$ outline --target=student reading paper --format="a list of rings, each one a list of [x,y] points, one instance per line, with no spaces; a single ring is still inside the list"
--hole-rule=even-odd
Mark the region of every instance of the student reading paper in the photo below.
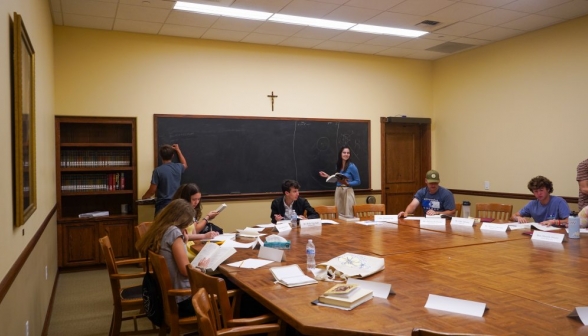
[[[350,160],[351,156],[350,148],[348,146],[344,146],[340,149],[336,166],[338,173],[334,175],[337,179],[337,185],[335,193],[335,204],[339,212],[345,216],[349,217],[353,217],[353,205],[355,205],[355,197],[353,187],[359,186],[361,183],[358,170],[355,164]],[[326,173],[320,170],[319,175],[322,177],[327,178],[328,183],[330,176]]]

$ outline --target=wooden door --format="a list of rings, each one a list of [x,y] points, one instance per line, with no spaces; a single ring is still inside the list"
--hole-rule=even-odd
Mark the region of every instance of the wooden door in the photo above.
[[[425,175],[431,166],[430,119],[426,118],[381,118],[382,150],[381,167],[382,173],[382,201],[386,206],[386,214],[396,214],[404,210],[413,198],[416,191],[424,186]],[[422,214],[422,210],[419,206],[415,214]]]

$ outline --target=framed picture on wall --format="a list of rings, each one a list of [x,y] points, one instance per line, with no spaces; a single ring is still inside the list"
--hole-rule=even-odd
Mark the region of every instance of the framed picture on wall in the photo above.
[[[35,53],[21,16],[15,12],[13,21],[12,38],[12,49],[13,63],[12,76],[13,100],[12,136],[13,142],[13,190],[14,226],[22,226],[34,212],[37,206],[36,200],[35,119]]]

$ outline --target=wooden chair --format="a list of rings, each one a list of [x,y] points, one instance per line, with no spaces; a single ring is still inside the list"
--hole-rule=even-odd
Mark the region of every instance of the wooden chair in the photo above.
[[[321,219],[336,219],[338,214],[337,212],[337,208],[336,206],[332,206],[318,205],[320,206],[315,206],[314,208],[319,214]]]
[[[183,333],[196,331],[198,329],[196,316],[180,318],[178,311],[178,305],[176,302],[176,296],[183,296],[190,295],[191,291],[188,289],[174,289],[171,280],[168,268],[164,257],[149,250],[149,260],[158,281],[160,287],[164,309],[164,316],[165,326],[169,327],[171,336],[178,336]],[[162,324],[162,330],[164,327]]]
[[[415,328],[411,331],[411,336],[485,336],[481,334],[459,333],[453,333],[439,332],[425,329]]]
[[[152,223],[153,222],[143,222],[135,226],[135,231],[137,238],[138,239],[142,237],[147,231]]]
[[[476,204],[476,218],[493,218],[499,220],[509,221],[512,215],[513,205],[490,203],[483,203],[481,204]]]
[[[109,335],[111,336],[126,335],[139,335],[159,333],[159,330],[154,328],[150,330],[138,330],[137,325],[137,318],[142,318],[147,316],[142,313],[143,305],[141,286],[121,287],[121,280],[134,279],[144,277],[145,272],[133,273],[118,273],[118,266],[125,265],[140,264],[144,263],[144,259],[129,259],[116,262],[110,241],[109,236],[103,236],[99,241],[103,257],[105,261],[110,280],[114,307]],[[133,319],[134,327],[134,331],[120,332],[122,322]],[[123,318],[123,312],[136,311],[137,313],[131,315]]]
[[[187,268],[191,286],[192,293],[195,295],[199,288],[204,288],[210,296],[210,300],[212,307],[212,313],[214,317],[215,325],[221,328],[226,328],[251,325],[258,325],[268,323],[275,322],[279,319],[274,314],[266,314],[250,318],[238,318],[240,305],[241,293],[240,289],[227,290],[225,280],[219,277],[211,276],[201,272],[189,264]]]
[[[462,204],[460,203],[456,203],[455,206],[455,212],[454,217],[460,217],[462,212]]]
[[[384,204],[363,204],[361,205],[354,205],[353,208],[354,216],[357,217],[367,217],[375,215],[384,215],[386,211],[385,206]]]
[[[216,321],[214,305],[210,300],[211,297],[204,288],[200,288],[193,297],[192,301],[196,314],[199,330],[199,336],[226,336],[231,335],[240,336],[258,334],[266,334],[277,335],[280,329],[280,325],[276,323],[271,324],[253,325],[228,328],[221,328]]]

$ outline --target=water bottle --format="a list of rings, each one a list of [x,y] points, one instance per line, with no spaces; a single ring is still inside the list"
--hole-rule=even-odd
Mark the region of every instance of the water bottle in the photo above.
[[[461,217],[465,218],[469,218],[470,214],[470,207],[471,203],[468,201],[463,201],[462,206],[462,215]]]
[[[312,239],[309,239],[307,245],[306,245],[307,265],[307,270],[311,270],[315,268],[316,268],[315,256],[316,252],[315,247],[312,241]]]
[[[580,238],[580,218],[576,216],[572,215],[571,214],[568,218],[568,234],[569,238]]]
[[[296,210],[292,210],[291,219],[291,226],[292,228],[296,228],[297,226],[297,215],[295,211]]]

